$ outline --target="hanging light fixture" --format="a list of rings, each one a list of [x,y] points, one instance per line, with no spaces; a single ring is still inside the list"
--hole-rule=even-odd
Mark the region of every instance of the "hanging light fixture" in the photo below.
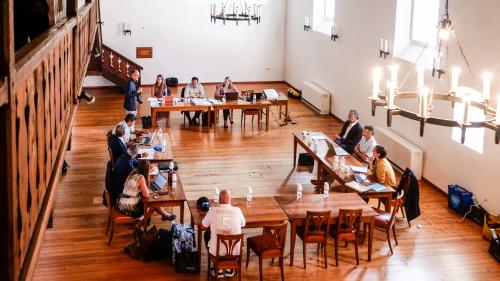
[[[210,17],[211,21],[215,24],[217,20],[221,20],[225,26],[226,21],[235,21],[237,26],[240,21],[247,22],[249,26],[252,21],[258,24],[261,22],[261,17],[260,12],[261,5],[250,4],[246,1],[233,2],[232,4],[227,1],[219,5],[215,4],[210,5]]]
[[[495,143],[500,144],[500,94],[497,98],[497,105],[496,110],[490,106],[489,102],[491,93],[491,81],[493,77],[491,73],[487,72],[483,74],[483,83],[480,91],[460,85],[459,78],[461,71],[458,67],[452,68],[448,92],[442,93],[433,92],[434,87],[429,88],[425,86],[424,79],[425,69],[421,66],[417,66],[417,80],[416,91],[402,92],[398,83],[398,66],[393,64],[389,66],[390,74],[384,96],[380,90],[382,70],[378,67],[373,70],[373,84],[371,96],[372,116],[376,114],[376,107],[383,106],[387,111],[387,126],[391,126],[393,116],[400,116],[420,122],[420,136],[423,136],[425,124],[430,124],[448,127],[456,127],[461,129],[461,144],[465,143],[466,128],[487,128],[495,131]],[[448,0],[447,0],[443,17],[440,22],[439,43],[434,60],[432,72],[433,80],[438,79],[445,74],[443,59],[443,52],[448,59],[448,38],[454,38],[469,72],[475,81],[475,76],[452,27],[448,11]],[[433,100],[439,100],[449,102],[452,107],[457,103],[461,103],[464,109],[463,116],[458,120],[443,118],[432,115],[433,105]],[[396,105],[395,100],[418,100],[418,112],[414,112]],[[485,116],[484,120],[471,120],[469,113],[471,106],[483,110]]]

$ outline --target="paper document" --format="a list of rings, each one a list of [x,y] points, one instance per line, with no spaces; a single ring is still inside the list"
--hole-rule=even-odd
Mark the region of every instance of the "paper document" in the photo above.
[[[147,155],[146,157],[142,157],[139,159],[147,159],[149,160],[154,159],[154,155],[155,151],[154,148],[143,148],[139,149],[139,154],[147,153]]]
[[[355,173],[365,173],[365,175],[368,171],[368,168],[364,166],[351,166],[351,170]]]
[[[153,97],[149,97],[148,100],[148,102],[159,102],[158,99],[158,98]]]
[[[377,183],[370,185],[369,188],[377,192],[381,191],[385,189],[385,186],[378,183]]]
[[[203,106],[208,106],[212,105],[211,102],[204,98],[194,98],[190,100],[192,101],[194,105]]]
[[[347,156],[351,154],[348,153],[343,149],[339,146],[336,146],[334,147],[335,151],[335,155],[340,156]]]
[[[351,182],[346,183],[346,186],[351,188],[359,192],[365,192],[371,189],[369,188],[371,187],[362,184],[355,181],[351,181]]]
[[[219,105],[223,103],[219,100],[211,98],[212,99],[208,99],[209,102],[215,105]]]

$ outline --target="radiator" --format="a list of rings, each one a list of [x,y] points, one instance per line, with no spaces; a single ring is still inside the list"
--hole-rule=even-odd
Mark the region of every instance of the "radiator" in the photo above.
[[[309,81],[303,81],[302,96],[302,101],[309,106],[321,114],[330,114],[330,94],[325,90],[313,83]]]
[[[388,128],[384,127],[375,127],[375,138],[377,143],[384,146],[388,154],[388,160],[403,170],[406,168],[410,168],[414,173],[417,178],[421,180],[423,164],[423,150],[411,143]]]

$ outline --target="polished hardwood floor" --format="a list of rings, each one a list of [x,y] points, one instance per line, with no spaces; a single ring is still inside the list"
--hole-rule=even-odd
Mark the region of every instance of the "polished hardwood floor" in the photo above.
[[[87,91],[97,97],[93,105],[80,104],[73,133],[72,148],[66,158],[71,167],[62,180],[55,203],[54,227],[46,231],[34,279],[41,280],[206,280],[206,251],[202,257],[202,272],[198,275],[176,274],[173,267],[165,262],[155,262],[145,263],[131,258],[123,253],[122,249],[133,240],[130,227],[118,226],[111,246],[106,246],[105,227],[107,212],[101,203],[105,166],[108,156],[104,133],[123,118],[123,97],[117,89],[95,89]],[[420,188],[422,216],[413,222],[410,229],[402,218],[398,220],[397,227],[399,246],[394,247],[394,255],[390,255],[384,232],[376,231],[372,263],[366,261],[367,248],[365,243],[360,249],[360,266],[355,265],[353,245],[340,249],[340,267],[334,267],[333,242],[328,243],[328,269],[323,268],[323,256],[318,254],[314,246],[308,247],[307,259],[307,270],[302,269],[302,255],[296,255],[294,266],[289,266],[289,242],[286,249],[285,274],[286,280],[492,280],[500,277],[500,265],[487,253],[488,243],[481,238],[481,228],[468,220],[457,222],[460,218],[447,208],[446,195],[423,182]],[[314,193],[310,181],[314,174],[307,170],[293,170],[292,160],[293,150],[292,132],[304,130],[322,131],[332,135],[340,130],[340,122],[331,117],[322,117],[295,100],[290,100],[290,113],[295,123],[284,126],[272,121],[268,133],[251,126],[248,118],[245,131],[240,124],[239,112],[235,112],[235,121],[232,128],[224,129],[221,125],[216,134],[200,128],[186,126],[180,113],[172,113],[168,127],[164,120],[159,123],[170,133],[175,158],[179,164],[179,172],[188,199],[196,199],[201,196],[211,196],[214,186],[230,189],[234,197],[244,197],[248,186],[253,186],[254,196],[265,195],[294,194],[296,182],[302,182],[307,193]],[[250,266],[243,270],[243,280],[256,280],[258,276],[258,259],[252,255]],[[285,92],[287,85],[283,83],[239,85],[240,89],[259,89],[271,87]],[[264,280],[279,280],[279,267],[266,262],[264,268]],[[163,227],[170,226],[155,217],[154,222]],[[149,110],[144,104],[138,114],[148,114]],[[260,230],[245,230],[247,236],[255,234]],[[302,244],[297,242],[296,253],[301,253]],[[213,87],[207,87],[207,93],[213,92]],[[275,110],[271,116],[276,119],[278,114]],[[189,211],[186,207],[186,217],[189,218]],[[177,89],[173,89],[174,95],[178,95]],[[362,115],[361,120],[370,119]]]

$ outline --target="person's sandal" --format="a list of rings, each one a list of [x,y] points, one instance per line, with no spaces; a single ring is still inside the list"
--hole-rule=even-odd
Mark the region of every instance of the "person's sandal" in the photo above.
[[[162,221],[167,221],[165,220],[172,221],[176,219],[176,215],[174,214],[169,214],[171,215],[164,216],[162,217]]]

